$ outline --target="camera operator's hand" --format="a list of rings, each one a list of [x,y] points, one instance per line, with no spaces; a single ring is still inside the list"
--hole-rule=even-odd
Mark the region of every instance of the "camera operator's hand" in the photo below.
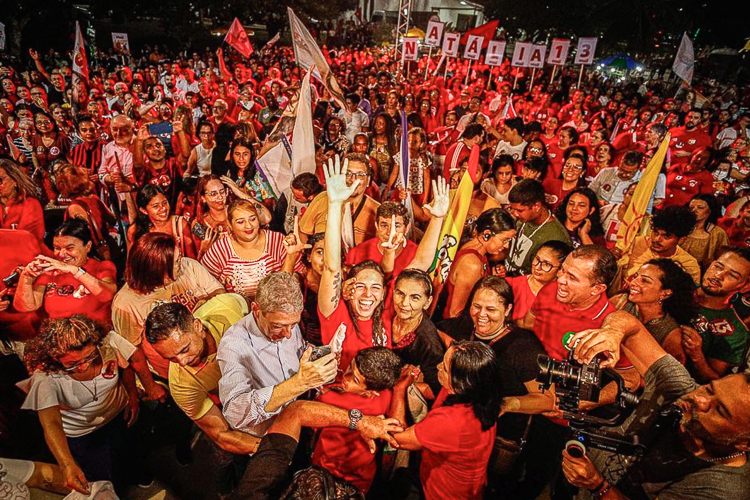
[[[593,490],[602,485],[604,478],[594,465],[587,455],[580,458],[573,457],[565,450],[563,450],[562,469],[567,480],[571,485],[582,488]]]
[[[607,327],[600,329],[591,329],[580,332],[573,336],[569,341],[569,345],[574,348],[575,358],[582,363],[588,363],[598,355],[602,355],[604,358],[600,366],[603,368],[613,368],[619,360],[621,355],[620,346],[623,338],[622,333],[615,328]]]

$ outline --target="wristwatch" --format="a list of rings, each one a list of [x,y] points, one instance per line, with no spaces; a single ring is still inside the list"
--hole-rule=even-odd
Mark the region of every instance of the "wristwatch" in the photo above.
[[[363,418],[362,412],[358,409],[351,409],[349,412],[349,420],[350,418],[349,429],[352,430],[356,430],[357,425],[359,421]]]

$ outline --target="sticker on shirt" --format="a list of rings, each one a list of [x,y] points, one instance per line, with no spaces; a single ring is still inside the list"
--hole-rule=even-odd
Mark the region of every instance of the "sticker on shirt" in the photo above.
[[[58,156],[60,153],[61,152],[59,148],[55,146],[54,146],[52,147],[51,147],[49,152],[51,156]]]
[[[709,331],[712,335],[722,337],[730,337],[735,331],[734,326],[728,320],[721,318],[709,321],[703,315],[699,315],[695,322],[696,330],[703,331]]]
[[[558,196],[551,194],[549,194],[545,193],[545,200],[548,205],[555,205],[558,201],[559,200]]]
[[[612,190],[612,186],[609,184],[604,184],[602,187],[602,189],[606,192],[610,192]]]
[[[696,142],[696,140],[694,139],[689,139],[688,142],[689,145],[694,145]]]

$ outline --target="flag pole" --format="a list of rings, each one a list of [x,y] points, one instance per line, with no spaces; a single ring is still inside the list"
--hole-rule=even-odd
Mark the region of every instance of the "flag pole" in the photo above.
[[[431,60],[433,47],[431,45],[429,49],[429,54],[425,65],[424,80],[422,81],[426,82],[428,76],[429,64]]]
[[[535,74],[536,68],[533,68],[530,82],[528,90],[530,93],[533,88],[533,85],[535,77]]]
[[[577,89],[580,89],[584,70],[584,66],[582,63],[581,67],[578,80]]]
[[[467,71],[465,79],[464,86],[467,86],[468,84],[469,76],[473,67],[473,61],[468,64]]]
[[[519,72],[520,71],[517,67],[516,72],[515,77],[514,77],[513,90],[516,90],[518,78]]]
[[[447,80],[447,76],[449,61],[449,56],[447,56],[445,62],[444,79],[445,80]]]
[[[493,77],[492,69],[490,69],[489,72],[487,80],[487,85],[486,90],[490,90],[491,86],[491,81]]]
[[[551,85],[554,81],[555,75],[556,75],[557,65],[553,65],[553,67],[550,79],[550,83]]]

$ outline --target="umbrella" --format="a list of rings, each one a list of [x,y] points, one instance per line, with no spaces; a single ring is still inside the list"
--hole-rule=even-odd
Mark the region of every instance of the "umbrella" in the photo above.
[[[644,65],[625,54],[617,54],[601,60],[597,64],[599,65],[613,67],[622,69],[627,70],[632,70],[638,67],[643,67]]]

